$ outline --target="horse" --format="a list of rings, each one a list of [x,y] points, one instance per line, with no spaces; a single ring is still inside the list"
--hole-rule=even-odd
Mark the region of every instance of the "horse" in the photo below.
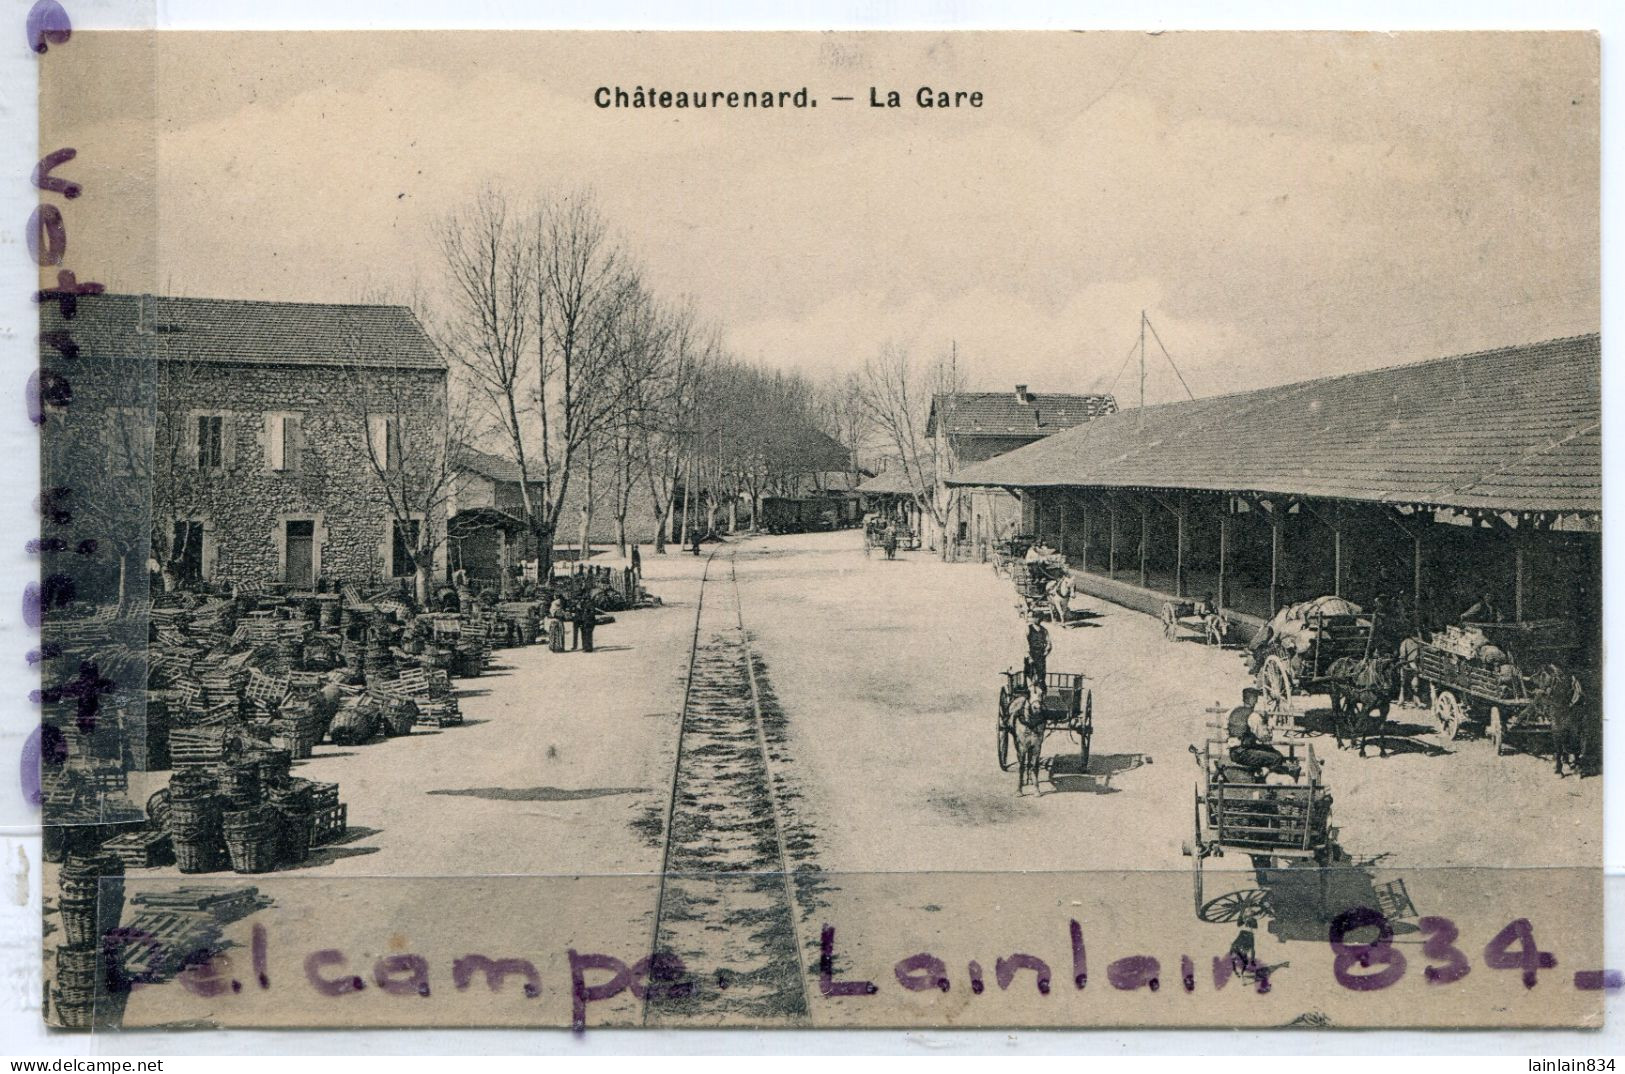
[[[1529,680],[1532,687],[1532,707],[1537,718],[1543,717],[1550,722],[1554,757],[1554,771],[1561,778],[1564,774],[1565,761],[1576,774],[1580,774],[1580,762],[1586,751],[1586,713],[1580,702],[1584,693],[1579,679],[1554,663],[1548,663],[1539,669]]]
[[[1044,693],[1040,686],[1023,695],[1017,695],[1012,704],[1011,710],[1014,726],[1018,774],[1018,794],[1022,792],[1030,781],[1037,792],[1039,787],[1039,772],[1043,741],[1047,728],[1042,706]]]
[[[1351,747],[1358,739],[1359,755],[1364,758],[1369,729],[1368,718],[1374,712],[1379,713],[1378,724],[1386,724],[1396,688],[1395,657],[1384,654],[1362,658],[1349,656],[1336,659],[1327,670],[1328,690],[1331,698],[1333,730],[1339,749],[1344,747],[1346,737]],[[1388,757],[1386,735],[1378,730],[1380,757]]]

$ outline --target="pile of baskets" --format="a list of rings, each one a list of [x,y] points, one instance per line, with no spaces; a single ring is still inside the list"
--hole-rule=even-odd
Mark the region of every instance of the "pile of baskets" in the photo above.
[[[155,794],[148,804],[150,821],[167,828],[177,867],[183,873],[213,872],[228,867],[241,874],[261,873],[306,862],[313,845],[343,833],[343,805],[337,801],[337,784],[325,784],[291,776],[291,751],[271,749],[240,755],[207,771],[177,770],[168,788]]]
[[[116,945],[104,942],[104,937],[118,928],[124,908],[123,864],[111,854],[70,855],[60,871],[58,906],[65,940],[56,950],[55,988],[52,997],[61,1024],[71,1029],[120,1023],[129,991],[119,972]]]

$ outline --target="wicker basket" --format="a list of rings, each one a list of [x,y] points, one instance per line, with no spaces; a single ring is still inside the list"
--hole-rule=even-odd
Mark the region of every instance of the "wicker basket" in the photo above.
[[[217,770],[220,783],[220,795],[228,801],[232,808],[239,811],[251,809],[262,803],[262,769],[255,760],[243,760],[222,765]]]
[[[223,815],[223,831],[233,870],[239,873],[263,873],[275,868],[279,845],[279,820],[276,811],[266,806],[257,806],[249,809],[228,812]]]
[[[277,808],[280,820],[279,831],[279,859],[283,865],[300,865],[308,859],[315,830],[313,813],[308,810],[300,811]]]

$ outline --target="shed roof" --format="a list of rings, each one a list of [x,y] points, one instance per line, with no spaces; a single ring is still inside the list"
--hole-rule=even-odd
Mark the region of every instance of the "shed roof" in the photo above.
[[[1262,492],[1390,503],[1521,512],[1598,513],[1601,507],[1600,336],[1589,334],[1143,409],[1117,413],[966,468],[948,480],[951,485],[1128,487]]]
[[[915,491],[906,468],[900,464],[862,482],[857,488],[856,492],[873,495],[912,495]],[[927,471],[923,476],[927,490],[934,485],[934,475]]]
[[[465,444],[457,444],[452,460],[458,469],[466,470],[496,482],[520,483],[522,476],[520,467],[514,460],[477,449]]]
[[[179,362],[333,366],[444,370],[447,364],[408,307],[388,305],[359,305],[110,294],[77,297],[73,319],[63,319],[58,303],[41,304],[41,331],[67,331],[83,357],[152,358]]]
[[[948,436],[1045,437],[1117,410],[1114,396],[1105,394],[1023,393],[1010,392],[940,393],[934,396],[927,422],[926,436],[934,436],[940,423]]]

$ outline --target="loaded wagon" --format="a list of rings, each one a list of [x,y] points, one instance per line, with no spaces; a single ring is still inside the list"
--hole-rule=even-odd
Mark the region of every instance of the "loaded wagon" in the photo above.
[[[1291,714],[1293,696],[1324,693],[1331,682],[1331,669],[1337,661],[1346,657],[1364,659],[1370,655],[1374,617],[1360,612],[1331,614],[1313,611],[1302,620],[1302,625],[1292,636],[1299,641],[1296,648],[1277,643],[1260,665],[1256,678],[1267,710],[1280,714]]]
[[[1427,686],[1432,714],[1446,740],[1454,739],[1465,722],[1483,725],[1499,756],[1510,738],[1551,733],[1553,727],[1534,704],[1532,677],[1548,663],[1570,671],[1577,643],[1572,624],[1562,618],[1494,623],[1471,623],[1436,631],[1429,640],[1417,639],[1416,673]]]

